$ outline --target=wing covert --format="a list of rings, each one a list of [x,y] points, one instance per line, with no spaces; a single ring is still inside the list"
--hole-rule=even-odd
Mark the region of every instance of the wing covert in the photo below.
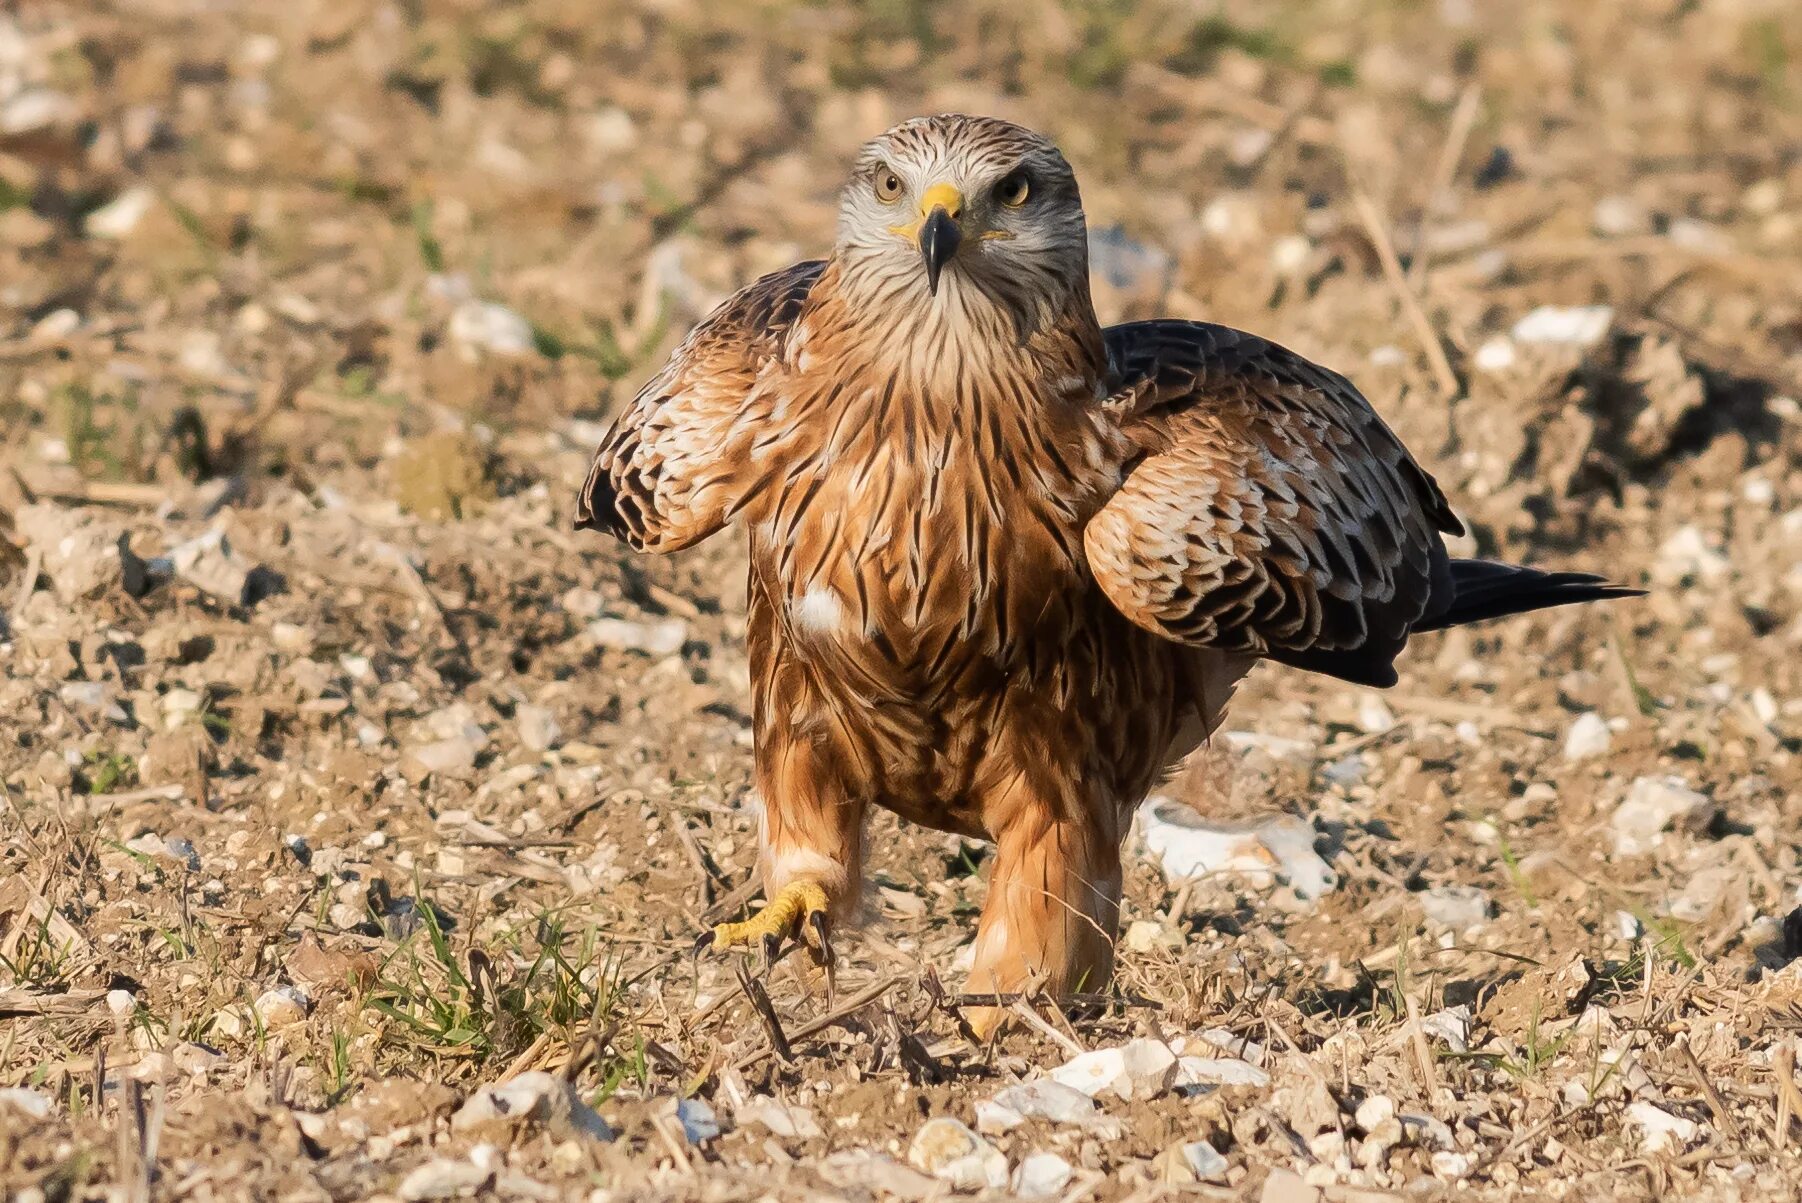
[[[1452,594],[1449,562],[1440,534],[1462,530],[1437,486],[1349,381],[1272,343],[1223,326],[1155,320],[1106,330],[1112,390],[1107,403],[1140,453],[1120,488],[1085,529],[1085,545],[1092,573],[1110,600],[1135,623],[1179,642],[1256,654],[1360,683],[1391,684],[1396,678],[1391,662],[1413,630]]]
[[[574,527],[611,533],[638,550],[667,551],[684,548],[719,530],[745,503],[756,482],[752,446],[778,404],[757,382],[781,352],[783,341],[825,265],[822,261],[808,261],[763,277],[731,297],[693,329],[662,370],[646,384],[618,418],[597,449],[577,501]]]

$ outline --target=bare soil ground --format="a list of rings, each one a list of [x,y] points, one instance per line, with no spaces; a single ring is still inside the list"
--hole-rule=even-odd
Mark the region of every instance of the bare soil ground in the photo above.
[[[919,1198],[1000,1181],[1054,1198],[1793,1197],[1802,1167],[1796,1049],[1802,1006],[1802,264],[1802,23],[1791,0],[1227,4],[885,0],[879,3],[294,0],[285,3],[0,3],[0,1194],[12,1199]],[[1002,113],[1055,133],[1083,177],[1104,319],[1172,313],[1254,328],[1353,376],[1439,478],[1472,528],[1467,552],[1604,570],[1652,596],[1420,639],[1386,695],[1266,667],[1178,792],[1215,819],[1298,816],[1338,880],[1321,898],[1257,870],[1171,883],[1148,853],[1131,862],[1118,1000],[1074,1018],[1041,1006],[992,1048],[961,1034],[954,1000],[983,888],[983,849],[881,818],[873,829],[868,921],[844,937],[830,999],[788,959],[760,980],[685,951],[702,924],[742,906],[753,861],[741,551],[732,538],[658,561],[567,530],[573,491],[603,425],[689,324],[739,283],[828,246],[836,185],[856,144],[901,116],[950,108]],[[1087,1122],[999,1124],[976,1105],[1073,1057],[1142,1040],[1211,1062],[1099,1100]],[[914,1143],[930,1115],[991,1130],[962,1167]],[[506,1117],[472,1095],[535,1070],[556,1080]]]

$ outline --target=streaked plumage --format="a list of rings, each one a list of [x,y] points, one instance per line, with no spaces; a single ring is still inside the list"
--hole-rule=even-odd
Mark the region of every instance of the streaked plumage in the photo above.
[[[1120,886],[1119,845],[1133,809],[1159,775],[1216,727],[1235,681],[1261,657],[1367,684],[1393,684],[1393,660],[1413,630],[1617,593],[1593,578],[1450,560],[1440,535],[1461,530],[1439,489],[1348,381],[1260,338],[1214,325],[1159,320],[1101,330],[1090,303],[1083,218],[1074,174],[1044,138],[1003,121],[952,116],[908,121],[867,146],[845,191],[834,255],[759,279],[701,324],[624,413],[598,449],[575,520],[655,552],[685,547],[736,520],[748,530],[757,777],[766,808],[763,872],[770,897],[799,881],[820,884],[837,914],[857,896],[863,815],[872,803],[933,827],[996,840],[997,852],[970,989],[1099,987],[1110,972]],[[771,934],[767,926],[721,929],[726,943]]]

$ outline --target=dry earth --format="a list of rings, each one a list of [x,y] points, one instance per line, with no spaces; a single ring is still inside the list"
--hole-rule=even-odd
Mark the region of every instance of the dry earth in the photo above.
[[[1802,216],[1802,26],[1792,0],[1216,4],[1186,0],[619,2],[55,0],[0,5],[0,1188],[8,1199],[921,1198],[993,1182],[1055,1198],[1794,1197],[1802,1129],[1794,1055],[1802,1014]],[[685,951],[702,922],[741,906],[753,859],[741,551],[731,539],[659,561],[568,531],[572,492],[603,424],[699,313],[746,279],[826,247],[836,184],[855,144],[904,114],[993,111],[1054,131],[1083,176],[1104,316],[1201,316],[1262,331],[1354,376],[1457,500],[1475,553],[1605,570],[1652,596],[1420,639],[1388,695],[1266,668],[1180,792],[1217,819],[1294,818],[1303,846],[1182,884],[1145,853],[1131,864],[1119,998],[1073,1018],[1039,1006],[994,1048],[961,1035],[954,997],[983,888],[983,849],[882,820],[873,831],[869,921],[845,937],[832,998],[783,962],[761,980]],[[1089,1050],[1121,1050],[1128,1071],[1089,1105],[1047,1086],[1027,1093],[1078,1115],[1020,1119],[987,1102]],[[1306,897],[1310,839],[1337,887]]]

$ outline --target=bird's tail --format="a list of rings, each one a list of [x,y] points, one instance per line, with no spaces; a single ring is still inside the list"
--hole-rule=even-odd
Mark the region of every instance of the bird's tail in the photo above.
[[[1526,567],[1477,559],[1454,559],[1449,563],[1454,596],[1449,606],[1413,628],[1418,631],[1436,630],[1498,617],[1562,605],[1645,595],[1643,590],[1614,585],[1597,575],[1577,572],[1548,572]]]

